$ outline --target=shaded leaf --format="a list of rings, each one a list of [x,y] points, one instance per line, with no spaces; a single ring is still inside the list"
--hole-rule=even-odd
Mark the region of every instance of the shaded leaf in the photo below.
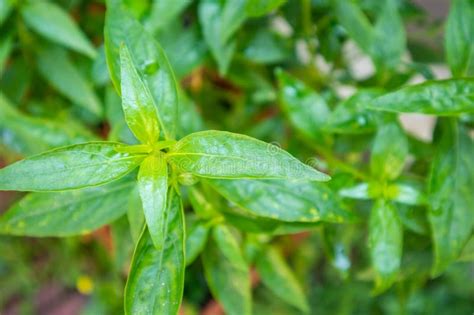
[[[154,0],[151,6],[150,13],[145,22],[145,28],[153,33],[160,30],[166,26],[172,21],[176,19],[179,15],[188,5],[193,2],[190,0]]]
[[[364,14],[355,1],[341,0],[334,1],[335,7],[335,14],[341,24],[349,35],[358,45],[362,50],[368,54],[370,54],[375,36],[374,30],[368,19]]]
[[[251,296],[250,277],[249,270],[247,265],[242,265],[243,257],[233,260],[229,260],[228,256],[224,255],[224,251],[214,239],[209,241],[202,257],[206,279],[212,294],[220,303],[228,315],[251,315]]]
[[[85,78],[68,58],[65,51],[56,47],[44,47],[38,53],[38,69],[42,76],[56,89],[62,94],[73,102],[99,117],[101,117],[103,110],[100,102],[88,80]]]
[[[4,95],[0,93],[0,141],[11,149],[26,156],[46,151],[56,147],[69,145],[96,140],[95,136],[87,130],[73,121],[64,122],[34,117],[30,117],[18,111],[9,101]]]
[[[402,19],[397,8],[397,1],[393,0],[385,0],[383,7],[374,26],[374,41],[371,47],[371,55],[377,64],[389,68],[395,68],[398,64],[406,48],[406,36]]]
[[[276,248],[269,246],[256,256],[256,266],[263,283],[277,296],[289,304],[294,306],[305,313],[309,313],[309,306],[301,286],[292,271]]]
[[[209,228],[205,222],[199,220],[195,220],[188,222],[187,219],[186,228],[186,265],[189,265],[195,261],[195,260],[203,250],[207,242],[209,232]]]
[[[445,44],[446,59],[454,76],[461,77],[466,74],[467,71],[474,61],[474,37],[473,33],[474,25],[474,3],[469,0],[451,0],[451,6],[446,23]]]
[[[330,113],[325,100],[315,91],[311,89],[302,82],[280,70],[276,71],[278,79],[280,104],[285,112],[294,128],[310,139],[321,142],[321,128],[326,122]]]
[[[380,199],[376,201],[371,211],[369,229],[369,246],[372,265],[376,273],[375,282],[375,292],[379,293],[390,287],[396,279],[400,268],[402,253],[402,246],[403,230],[402,225],[395,208],[391,203]]]
[[[124,146],[120,144],[109,142],[91,142],[89,143],[73,145],[56,149],[40,154],[32,156],[8,166],[0,170],[0,190],[39,191],[60,191],[104,184],[124,176],[135,168],[143,160],[143,156],[134,156],[127,153],[120,153],[115,150]]]
[[[48,236],[63,237],[88,233],[119,218],[126,212],[131,189],[136,184],[128,178],[127,179],[114,182],[103,186],[65,192],[45,193],[31,193],[12,206],[9,211],[0,217],[0,233],[40,237]]]
[[[27,25],[46,38],[54,42],[58,43],[90,57],[94,58],[96,54],[94,47],[68,14],[60,7],[54,3],[49,1],[28,1],[21,8],[21,12]]]
[[[384,180],[392,180],[398,177],[402,171],[408,154],[408,142],[404,132],[397,122],[392,122],[380,126],[373,143],[372,147],[370,165],[372,175],[377,178]]]
[[[213,238],[223,255],[236,266],[238,266],[244,269],[247,269],[247,263],[243,255],[238,241],[236,237],[233,233],[230,228],[225,225],[220,224],[215,226],[212,231]]]
[[[441,127],[443,133],[432,166],[429,185],[429,211],[428,216],[431,226],[434,248],[434,265],[432,269],[432,275],[439,275],[449,264],[457,259],[470,236],[474,225],[474,218],[472,214],[472,207],[474,203],[474,195],[472,189],[474,185],[474,143],[462,126],[456,124],[456,121],[449,121]]]
[[[12,0],[0,0],[0,26],[5,22],[9,15],[13,7],[11,1]]]
[[[199,20],[201,25],[204,38],[218,64],[219,72],[224,75],[227,72],[235,50],[236,42],[232,37],[236,31],[244,21],[246,17],[244,13],[246,2],[245,0],[228,0],[224,1],[214,0],[204,0],[199,2],[198,12]]]

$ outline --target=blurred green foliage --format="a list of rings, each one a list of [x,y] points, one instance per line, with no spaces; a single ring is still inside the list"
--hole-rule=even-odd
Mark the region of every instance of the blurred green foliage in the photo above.
[[[140,144],[156,140],[195,139],[192,148],[172,147],[165,153],[209,150],[226,141],[249,141],[247,137],[221,133],[199,132],[210,128],[243,134],[269,142],[264,148],[251,141],[244,151],[237,146],[228,149],[228,155],[287,158],[281,147],[303,162],[332,176],[328,183],[287,180],[264,179],[262,170],[245,179],[212,178],[216,169],[187,168],[181,173],[170,167],[169,182],[162,183],[169,203],[160,205],[171,214],[163,224],[173,227],[173,232],[162,236],[152,222],[139,181],[154,172],[140,169],[138,189],[135,172],[107,185],[63,192],[0,193],[2,213],[0,221],[0,314],[37,314],[42,306],[35,300],[54,283],[72,294],[86,295],[78,314],[121,314],[124,308],[130,314],[176,314],[183,286],[182,314],[210,312],[216,299],[226,314],[468,314],[473,312],[474,205],[474,3],[470,0],[452,0],[446,20],[437,20],[413,0],[107,0],[0,0],[0,157],[5,165],[54,148],[94,141],[121,142],[141,151]],[[59,181],[43,182],[42,175],[8,168],[0,172],[0,190],[57,190],[80,181],[83,171],[71,172]],[[416,122],[430,137],[421,137],[399,120],[408,113],[430,114],[435,120],[435,130]],[[186,242],[165,249],[165,264],[155,246],[182,237],[185,229]],[[148,114],[130,125],[135,104],[142,104]],[[128,163],[121,173],[105,178],[94,169],[97,184],[129,172]],[[171,284],[172,294],[156,288],[162,281]],[[100,152],[108,156],[118,148],[111,144]],[[177,190],[183,201],[185,228],[181,216]],[[153,305],[155,300],[171,302],[164,307]],[[160,187],[154,187],[149,196],[159,196]]]

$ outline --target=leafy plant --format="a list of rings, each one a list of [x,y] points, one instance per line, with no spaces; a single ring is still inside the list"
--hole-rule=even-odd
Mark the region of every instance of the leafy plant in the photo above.
[[[453,262],[472,261],[472,235],[474,220],[470,214],[474,200],[474,124],[473,33],[474,7],[470,0],[453,0],[446,24],[444,48],[452,76],[438,79],[431,69],[427,52],[420,55],[416,48],[427,44],[405,30],[405,24],[415,19],[426,21],[421,9],[408,1],[306,1],[257,0],[145,1],[109,0],[104,5],[82,0],[72,10],[82,10],[76,23],[59,1],[0,1],[0,64],[0,153],[11,164],[0,170],[0,191],[29,191],[0,216],[0,233],[6,235],[44,237],[69,237],[87,234],[106,225],[111,226],[116,256],[109,269],[120,291],[123,265],[131,258],[123,296],[106,290],[109,279],[97,280],[105,289],[95,291],[84,313],[116,313],[120,307],[112,299],[123,301],[125,314],[178,314],[180,309],[187,314],[209,302],[207,290],[227,314],[280,314],[398,312],[420,313],[416,305],[433,305],[433,313],[447,309],[435,303],[456,305],[460,312],[468,308],[472,286],[453,291],[451,286],[469,266]],[[437,117],[431,140],[421,139],[408,132],[404,118],[413,113]],[[354,69],[357,55],[364,55],[373,72],[362,78]],[[105,20],[89,25],[87,16],[97,14],[95,5],[106,9]],[[445,301],[433,298],[447,288],[451,293]],[[343,90],[344,85],[352,88],[348,98]],[[426,82],[411,83],[413,76]],[[133,257],[127,247],[134,242]],[[369,282],[374,282],[371,298]]]

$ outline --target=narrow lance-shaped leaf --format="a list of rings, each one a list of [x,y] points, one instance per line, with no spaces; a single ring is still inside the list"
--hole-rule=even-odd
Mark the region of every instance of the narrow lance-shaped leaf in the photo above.
[[[159,135],[159,125],[156,107],[154,106],[153,99],[148,88],[142,80],[136,69],[127,47],[124,43],[120,48],[121,70],[121,81],[122,105],[126,121],[129,127],[134,134],[142,143],[153,144],[158,141]]]
[[[193,263],[198,256],[203,250],[207,242],[209,232],[209,228],[207,224],[199,220],[194,220],[190,222],[186,221],[186,265]]]
[[[440,115],[453,115],[466,112],[474,112],[474,79],[469,78],[463,79],[453,79],[433,81],[428,81],[423,83],[405,87],[393,92],[378,97],[367,103],[371,109],[395,112],[422,113]]]
[[[299,309],[305,313],[309,313],[309,306],[301,286],[292,271],[276,248],[269,246],[256,256],[256,266],[263,283],[276,295],[283,300]]]
[[[100,102],[91,85],[83,75],[67,57],[66,51],[58,47],[42,47],[38,52],[38,68],[40,73],[55,89],[74,103],[87,110],[98,117],[101,117],[103,111]]]
[[[0,0],[0,26],[3,24],[8,17],[13,7],[13,6],[10,0]]]
[[[220,73],[225,74],[229,68],[236,46],[236,42],[232,37],[236,31],[244,21],[246,17],[244,13],[245,9],[246,1],[242,0],[230,0],[225,2],[216,0],[204,0],[199,3],[198,12],[199,19],[205,40],[214,58],[216,59]]]
[[[211,131],[194,132],[180,140],[172,147],[167,155],[167,159],[182,172],[189,172],[197,176],[212,178],[238,178],[287,179],[311,180],[322,181],[329,180],[329,176],[316,170],[309,166],[302,163],[285,151],[275,146],[247,136],[223,131]]]
[[[445,48],[447,61],[454,76],[459,77],[465,75],[470,66],[473,67],[474,59],[474,2],[469,0],[451,0],[451,6],[446,24],[445,41]]]
[[[228,226],[224,225],[218,225],[214,227],[212,232],[214,240],[226,258],[231,261],[237,266],[241,266],[242,268],[246,269],[247,263],[243,255],[238,241],[232,231]]]
[[[449,121],[441,127],[442,134],[438,150],[435,156],[431,170],[429,186],[429,217],[434,245],[434,265],[432,271],[433,275],[439,275],[449,264],[457,259],[470,236],[474,226],[474,217],[472,211],[474,203],[474,196],[473,192],[474,182],[474,142],[469,136],[465,128],[453,121]]]
[[[105,44],[106,58],[111,78],[116,89],[120,94],[120,65],[119,50],[121,45],[125,43],[136,66],[140,76],[152,95],[157,112],[163,137],[167,139],[174,139],[177,128],[178,120],[178,99],[174,75],[166,56],[163,50],[155,40],[132,15],[123,6],[112,1],[107,1],[107,8],[105,26]]]
[[[166,201],[168,186],[168,171],[166,162],[162,156],[150,155],[141,164],[138,176],[138,185],[146,221],[153,242],[157,250],[162,250],[166,236]]]
[[[308,138],[321,143],[321,129],[326,122],[330,113],[325,100],[315,91],[311,89],[302,82],[286,73],[281,70],[277,70],[276,73],[278,78],[279,88],[279,98],[282,107],[295,129]]]
[[[372,148],[370,165],[373,176],[383,180],[392,180],[398,177],[402,171],[408,154],[408,142],[405,134],[397,122],[391,122],[381,126],[377,132]]]
[[[5,65],[12,50],[13,46],[13,36],[11,35],[6,34],[0,40],[0,76],[2,75],[5,69]],[[1,20],[1,15],[0,18]]]
[[[91,142],[84,144],[79,144],[60,148],[26,158],[0,170],[0,190],[37,191],[59,191],[101,185],[124,176],[138,166],[144,157],[117,152],[116,149],[122,147],[122,144],[109,142]]]
[[[94,59],[96,53],[95,49],[86,37],[68,14],[60,7],[54,3],[49,1],[29,1],[21,7],[21,12],[27,25],[48,39],[84,54]]]
[[[357,43],[362,50],[369,54],[371,53],[372,46],[375,36],[374,31],[370,22],[359,7],[354,1],[342,0],[334,0],[335,8],[335,13],[341,24],[348,33],[351,38]]]
[[[376,201],[371,211],[369,229],[369,246],[372,265],[375,271],[375,285],[374,292],[379,293],[389,288],[396,279],[400,268],[402,253],[402,248],[403,228],[395,207],[389,202],[380,199]]]
[[[45,193],[31,193],[12,206],[9,211],[0,217],[0,233],[5,234],[42,237],[46,236],[63,237],[88,233],[119,218],[126,212],[130,192],[136,184],[128,178],[117,181],[103,186],[65,192]]]
[[[397,5],[395,0],[383,0],[384,4],[381,12],[374,27],[374,38],[371,47],[371,55],[377,65],[389,68],[395,68],[398,64],[406,48],[406,36],[403,21],[397,9]],[[386,35],[390,33],[390,37]]]
[[[146,29],[153,33],[160,30],[166,26],[172,21],[177,18],[180,13],[189,5],[192,3],[192,0],[154,0],[152,3],[149,15],[145,22]]]
[[[354,214],[345,209],[338,197],[326,186],[323,183],[280,180],[240,180],[207,180],[211,185],[215,189],[227,199],[258,216],[270,218],[282,221],[295,222],[309,222],[322,221],[339,223],[354,220]]]
[[[251,296],[250,275],[248,265],[243,263],[245,260],[241,252],[233,250],[232,254],[226,249],[220,246],[230,243],[236,243],[235,239],[229,240],[216,240],[216,237],[221,238],[233,237],[227,233],[213,233],[213,239],[209,241],[207,246],[202,256],[205,275],[212,294],[224,308],[226,314],[231,315],[251,315]],[[223,253],[227,250],[227,255]]]
[[[125,291],[125,314],[130,315],[177,315],[182,297],[184,285],[185,260],[184,253],[184,220],[181,199],[174,189],[169,189],[166,213],[166,238],[162,250],[156,250],[147,229],[144,230],[135,250]]]
[[[131,236],[134,243],[138,242],[139,239],[143,230],[143,226],[145,225],[145,220],[142,202],[140,196],[139,191],[137,186],[135,186],[134,189],[129,192],[130,195],[127,206],[127,218],[129,223],[129,227]]]
[[[96,140],[96,136],[80,125],[77,124],[73,121],[64,122],[38,117],[31,117],[17,110],[4,95],[0,93],[0,141],[8,148],[25,156],[36,154],[58,147],[63,146],[87,142]]]

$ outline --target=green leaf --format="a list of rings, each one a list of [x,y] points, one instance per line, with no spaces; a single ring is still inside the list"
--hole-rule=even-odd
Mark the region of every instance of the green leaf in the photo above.
[[[236,237],[231,230],[227,226],[223,225],[216,225],[212,231],[214,240],[224,256],[230,261],[237,266],[239,266],[245,270],[249,267],[242,253],[240,246]]]
[[[422,113],[440,115],[451,115],[466,112],[474,112],[474,79],[453,79],[433,81],[428,81],[423,83],[405,87],[395,91],[376,98],[367,104],[371,109],[395,112]]]
[[[215,196],[210,195],[207,190],[199,189],[195,186],[193,187],[189,187],[188,193],[188,197],[194,211],[199,217],[207,219],[211,219],[216,217],[217,212],[213,203],[215,200]],[[199,185],[203,188],[208,188],[201,185]]]
[[[127,206],[127,217],[129,224],[130,232],[132,239],[134,243],[138,242],[142,232],[145,221],[144,213],[142,203],[138,189],[137,185],[130,193],[130,197]]]
[[[46,38],[52,41],[63,45],[87,56],[94,58],[97,52],[87,38],[71,18],[60,6],[48,1],[29,1],[25,4],[21,6],[21,12],[27,25]]]
[[[309,313],[309,306],[301,286],[292,271],[276,248],[272,246],[269,246],[256,256],[256,266],[263,283],[277,296],[289,304],[294,306],[305,313]]]
[[[306,137],[319,142],[321,141],[321,128],[326,122],[330,113],[327,105],[325,101],[320,95],[300,81],[278,69],[276,72],[278,78],[280,103],[294,128]]]
[[[397,202],[409,205],[422,205],[426,203],[426,199],[425,197],[418,187],[405,183],[398,183],[390,186],[392,187],[388,190],[394,190],[395,194],[392,199]]]
[[[370,53],[376,64],[393,69],[398,65],[402,56],[406,48],[406,37],[403,22],[397,8],[396,0],[386,0],[374,27],[374,41],[372,44]]]
[[[2,144],[19,153],[26,156],[39,153],[57,147],[81,143],[96,140],[95,136],[87,130],[73,121],[64,122],[34,117],[30,117],[18,111],[9,101],[4,95],[0,93],[0,140]]]
[[[392,180],[398,177],[402,172],[408,153],[408,142],[405,134],[397,122],[390,122],[379,127],[372,148],[370,165],[372,174],[373,176],[382,180]]]
[[[9,15],[13,7],[12,5],[12,1],[10,0],[0,0],[0,26],[5,22]]]
[[[76,104],[101,118],[103,110],[101,104],[90,83],[83,76],[75,66],[69,59],[65,51],[58,47],[50,47],[41,48],[38,54],[38,69],[41,75],[56,89],[62,94]]]
[[[258,17],[263,16],[275,10],[279,7],[283,5],[287,0],[253,0],[251,1],[247,1],[245,13],[249,16],[254,17]]]
[[[0,233],[5,234],[41,237],[49,236],[62,237],[88,233],[119,218],[126,212],[131,189],[136,184],[128,178],[102,186],[65,192],[45,193],[31,193],[12,206],[9,211],[0,217]]]
[[[215,238],[221,236],[214,234],[214,239],[210,240],[202,256],[205,275],[210,289],[213,296],[217,299],[224,309],[225,313],[229,315],[251,315],[251,294],[250,275],[248,266],[242,263],[244,260],[241,253],[234,257],[224,254],[225,249],[220,246],[233,241],[223,240],[216,242]]]
[[[461,77],[465,75],[470,66],[473,67],[474,57],[474,37],[473,33],[474,25],[474,3],[469,0],[451,0],[451,6],[446,24],[445,43],[445,49],[447,61],[454,76]]]
[[[322,221],[339,223],[353,220],[355,215],[345,209],[338,197],[324,184],[315,182],[286,181],[278,180],[207,180],[211,185],[215,189],[227,199],[256,215],[263,217],[284,221],[293,222],[311,222]]]
[[[402,254],[403,234],[403,228],[400,219],[394,206],[390,202],[380,199],[375,202],[371,212],[369,227],[369,246],[372,265],[376,273],[375,282],[375,292],[379,293],[390,287],[396,279],[400,268]]]
[[[203,0],[199,2],[198,12],[199,20],[201,25],[204,38],[218,64],[219,71],[222,75],[226,74],[233,56],[236,45],[235,41],[232,37],[237,30],[245,20],[246,15],[242,13],[245,11],[246,0],[228,0],[224,1],[214,0]]]
[[[431,170],[429,186],[429,210],[428,217],[430,222],[434,246],[434,265],[432,271],[432,275],[438,275],[452,262],[457,259],[470,236],[474,225],[474,218],[472,214],[472,207],[474,203],[474,195],[472,189],[474,185],[474,142],[469,136],[466,129],[454,121],[450,121],[448,125],[442,125],[442,137],[439,143],[438,151],[435,156]]]
[[[127,47],[123,44],[120,49],[121,69],[121,81],[122,105],[126,121],[128,125],[136,137],[143,143],[153,145],[159,140],[159,125],[156,107],[154,106],[153,99],[149,90],[142,80],[134,65]]]
[[[167,159],[182,172],[188,172],[198,176],[212,178],[250,178],[273,179],[291,179],[325,181],[330,179],[329,176],[316,170],[309,166],[302,163],[285,151],[274,145],[243,135],[222,131],[209,130],[190,134],[179,141],[172,147],[167,155]]]
[[[149,155],[141,164],[138,176],[138,185],[146,221],[152,240],[157,250],[162,250],[166,237],[166,212],[167,201],[166,201],[168,186],[168,171],[165,159],[161,156]]]
[[[331,113],[325,122],[324,126],[322,128],[326,131],[333,133],[344,134],[354,134],[369,133],[375,131],[376,129],[380,114],[379,112],[375,112],[366,108],[365,103],[382,94],[381,91],[377,89],[367,89],[365,90],[360,90],[346,100],[337,105],[335,109]]]
[[[127,153],[116,152],[117,148],[126,147],[122,144],[109,142],[91,142],[89,143],[73,145],[56,149],[24,159],[0,170],[0,190],[37,191],[57,191],[81,188],[91,186],[98,186],[122,177],[134,169],[143,160],[143,156],[134,156]]]
[[[265,64],[272,64],[284,61],[290,54],[286,39],[279,35],[274,31],[262,28],[255,33],[249,41],[244,50],[245,57],[255,62]]]
[[[182,297],[184,285],[185,260],[184,251],[184,223],[181,199],[173,189],[169,189],[168,204],[166,211],[166,238],[162,250],[156,250],[147,229],[144,230],[135,250],[125,291],[125,314],[130,315],[177,315]]]
[[[112,4],[113,1],[109,1],[107,8],[105,27],[105,45],[106,57],[110,75],[113,83],[120,95],[120,63],[119,52],[120,46],[124,43],[128,48],[134,64],[137,65],[137,70],[144,83],[148,88],[153,98],[157,111],[161,129],[166,139],[173,139],[178,126],[178,99],[174,75],[165,54],[163,50],[155,40],[131,14],[120,5]]]
[[[150,13],[145,22],[145,28],[152,33],[153,33],[162,29],[169,24],[174,20],[178,18],[179,14],[189,5],[193,2],[190,0],[154,0],[151,6]]]
[[[406,42],[406,37],[403,22],[398,12],[396,1],[392,0],[384,0],[382,6],[380,13],[375,24],[373,26],[354,0],[336,0],[335,11],[339,21],[351,38],[357,43],[359,47],[373,59],[376,65],[389,68],[393,68],[398,65],[401,57],[405,50]]]
[[[186,95],[184,91],[180,91],[179,96],[180,105],[179,106],[179,118],[180,122],[179,125],[180,127],[177,133],[179,138],[181,138],[191,133],[201,131],[205,129],[205,127],[203,119],[199,113],[195,103]]]
[[[339,191],[340,195],[346,198],[358,199],[363,200],[370,200],[373,195],[371,191],[371,185],[368,184],[370,183],[360,183],[353,186],[344,188]]]
[[[205,222],[198,220],[189,220],[189,223],[187,219],[186,226],[186,264],[187,266],[193,263],[198,256],[203,250],[207,242],[209,231],[209,227]]]
[[[180,20],[176,20],[167,27],[165,31],[159,33],[157,39],[167,54],[170,63],[178,80],[188,75],[196,68],[203,63],[207,52],[207,47],[201,35],[196,21],[193,25],[183,25]],[[180,107],[181,105],[181,95],[179,95]],[[180,108],[180,113],[182,113],[182,109]]]
[[[6,62],[12,50],[13,46],[13,36],[11,35],[7,35],[0,39],[0,76],[3,74],[5,67]]]
[[[375,36],[375,32],[370,22],[356,3],[352,0],[335,0],[335,15],[348,34],[358,45],[363,51],[370,55]]]

